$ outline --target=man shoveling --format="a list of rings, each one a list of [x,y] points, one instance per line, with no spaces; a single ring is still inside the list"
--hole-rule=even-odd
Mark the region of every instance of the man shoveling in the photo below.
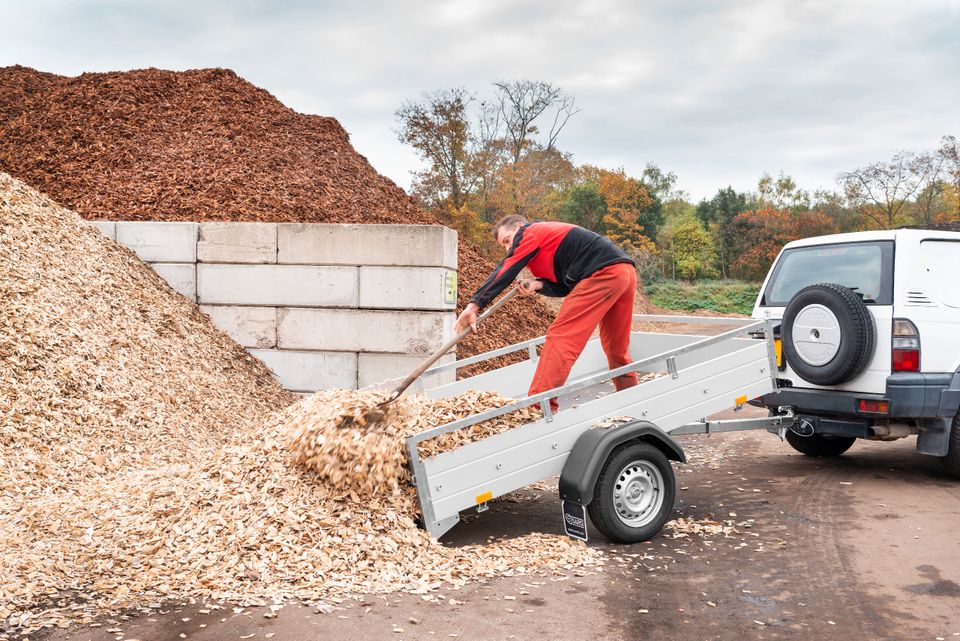
[[[601,344],[612,370],[630,363],[629,345],[637,277],[633,261],[609,239],[576,225],[558,222],[529,222],[521,216],[506,216],[495,226],[494,237],[508,253],[495,270],[473,295],[455,324],[458,332],[469,326],[476,330],[477,314],[512,282],[525,266],[536,279],[522,281],[520,292],[525,295],[539,294],[566,298],[548,332],[528,394],[532,395],[562,386],[592,333],[599,324]],[[632,372],[613,379],[616,390],[621,390],[638,384],[637,374]],[[557,398],[551,398],[551,408],[555,413],[558,409]]]

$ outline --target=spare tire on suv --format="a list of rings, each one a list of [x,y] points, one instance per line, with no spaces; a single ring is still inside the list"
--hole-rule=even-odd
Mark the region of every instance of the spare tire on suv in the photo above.
[[[876,341],[876,332],[873,317],[861,297],[849,288],[833,283],[820,283],[803,288],[791,299],[785,310],[782,323],[783,351],[788,363],[797,375],[809,383],[827,386],[845,383],[861,373],[873,355]]]

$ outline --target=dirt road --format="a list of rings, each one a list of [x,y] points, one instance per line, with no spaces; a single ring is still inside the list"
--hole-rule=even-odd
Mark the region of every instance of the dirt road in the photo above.
[[[269,609],[213,609],[198,603],[101,623],[100,627],[59,631],[45,637],[52,641],[138,639],[154,641],[248,639],[600,639],[701,640],[960,639],[960,483],[946,477],[936,460],[914,453],[912,440],[893,443],[858,442],[846,456],[830,460],[805,458],[766,432],[682,437],[690,464],[678,466],[677,517],[733,522],[736,533],[673,538],[669,530],[644,545],[609,545],[594,531],[590,544],[604,548],[611,558],[603,572],[552,578],[509,577],[424,597],[413,595],[368,598],[359,604],[337,605],[330,614],[313,607],[288,605],[268,619]],[[561,531],[556,490],[525,490],[495,502],[487,513],[470,515],[444,541],[453,546],[486,541],[490,537],[512,537],[533,530]]]

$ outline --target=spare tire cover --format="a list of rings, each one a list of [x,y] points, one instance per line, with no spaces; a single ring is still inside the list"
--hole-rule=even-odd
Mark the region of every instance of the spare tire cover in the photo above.
[[[827,386],[842,384],[854,378],[862,372],[872,357],[875,349],[876,333],[873,316],[860,296],[847,287],[831,283],[822,283],[803,288],[788,302],[782,322],[783,350],[788,364],[804,380],[810,383]]]

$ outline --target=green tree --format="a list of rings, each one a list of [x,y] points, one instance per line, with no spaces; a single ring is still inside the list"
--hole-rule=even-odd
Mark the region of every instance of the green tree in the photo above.
[[[641,177],[642,182],[646,185],[650,195],[661,200],[667,200],[679,196],[673,191],[677,181],[677,176],[672,172],[663,172],[656,164],[651,162],[646,165]]]
[[[758,181],[757,209],[775,208],[781,210],[787,209],[802,210],[810,210],[810,196],[808,192],[799,188],[793,178],[782,171],[776,179],[772,178],[768,173],[764,173]]]
[[[717,273],[714,267],[715,253],[711,236],[697,218],[686,217],[673,221],[661,234],[662,249],[672,277],[690,280],[701,277],[708,278],[715,278]]]
[[[720,189],[712,199],[702,201],[697,205],[696,214],[698,218],[709,231],[714,240],[717,252],[717,266],[721,275],[726,278],[728,273],[732,250],[736,242],[736,234],[732,227],[731,223],[738,214],[749,209],[747,196],[729,187]]]
[[[572,187],[567,193],[567,197],[560,209],[559,214],[560,219],[566,222],[576,224],[599,233],[603,233],[603,220],[607,212],[606,203],[596,184],[592,182],[586,182]]]
[[[664,223],[664,215],[663,204],[660,198],[657,194],[650,192],[648,202],[641,204],[637,216],[637,222],[643,229],[645,235],[651,238],[655,238]],[[641,181],[641,185],[646,189],[646,184]]]

